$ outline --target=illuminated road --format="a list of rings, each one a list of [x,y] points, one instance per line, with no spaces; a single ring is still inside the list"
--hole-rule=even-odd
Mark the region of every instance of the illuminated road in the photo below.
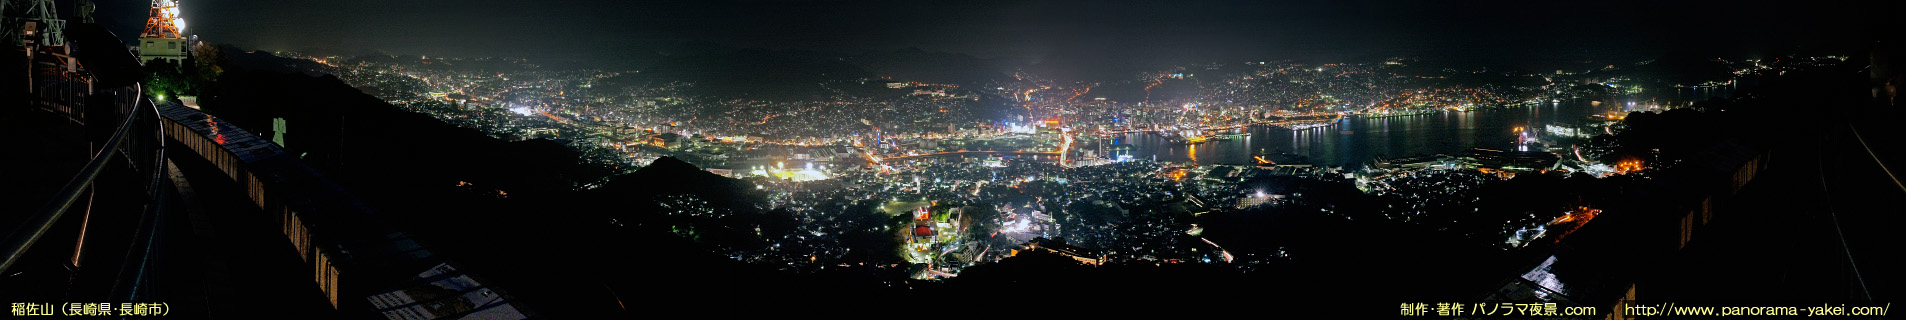
[[[1164,75],[1159,75],[1159,77],[1155,78],[1153,82],[1145,87],[1144,90],[1146,94],[1145,98],[1143,102],[1151,102],[1151,89],[1163,83]]]
[[[1071,97],[1067,99],[1067,102],[1070,102],[1077,98],[1086,94],[1090,92],[1092,88],[1091,87],[1087,87],[1079,91]]]
[[[537,112],[559,123],[566,124],[570,123],[566,120],[561,118],[542,110],[538,110]]]
[[[1305,129],[1330,125],[1329,121],[1335,121],[1333,120],[1322,120],[1322,122],[1302,123],[1308,121],[1321,121],[1319,120],[1291,120],[1269,121],[1256,121],[1229,125],[1217,126],[1204,126],[1193,128],[1159,129],[1129,129],[1123,130],[1101,131],[1100,135],[1111,135],[1131,133],[1154,132],[1159,132],[1181,130],[1196,130],[1210,132],[1243,128],[1258,125],[1264,125],[1280,127],[1294,130]]]
[[[909,160],[929,157],[977,154],[1010,155],[1059,156],[1060,152],[1037,152],[1015,151],[957,151],[955,152],[943,152],[927,154],[886,158],[884,160]]]

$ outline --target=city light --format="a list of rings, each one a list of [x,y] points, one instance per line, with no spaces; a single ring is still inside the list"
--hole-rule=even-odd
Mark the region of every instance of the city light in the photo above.
[[[511,112],[524,116],[534,116],[538,114],[538,112],[527,106],[514,106],[508,109]]]
[[[1798,140],[1807,154],[1847,147],[1839,121],[1885,121],[1832,116],[1883,104],[1883,66],[1857,51],[1821,57],[1783,51],[1760,59],[1731,58],[1730,43],[1771,29],[1720,17],[1683,23],[1741,26],[1724,38],[1650,42],[1661,48],[1575,48],[1594,37],[1537,28],[1508,36],[1486,32],[1476,17],[1549,17],[1562,22],[1583,20],[1582,10],[1551,6],[1368,6],[1368,16],[1332,16],[1334,5],[1226,3],[1221,10],[1172,4],[1092,7],[1093,19],[979,2],[908,11],[849,3],[816,2],[799,10],[757,5],[740,10],[696,2],[634,10],[558,4],[566,10],[509,10],[506,19],[391,20],[389,10],[260,4],[247,15],[311,25],[278,29],[231,19],[192,43],[181,76],[91,61],[97,50],[157,50],[182,41],[22,47],[19,97],[34,109],[27,134],[109,132],[114,108],[68,104],[80,92],[119,92],[94,75],[146,74],[142,89],[156,100],[202,96],[220,119],[161,103],[159,116],[128,130],[131,152],[105,152],[85,137],[36,140],[24,148],[152,157],[150,141],[180,142],[155,162],[201,192],[145,192],[186,198],[181,209],[126,201],[132,187],[180,188],[109,169],[80,212],[258,207],[291,228],[262,233],[288,236],[304,266],[343,267],[344,288],[409,290],[458,276],[428,267],[459,260],[472,272],[611,270],[674,275],[655,282],[608,281],[578,290],[471,291],[416,301],[371,300],[386,315],[446,305],[427,314],[487,318],[499,307],[470,299],[619,302],[537,305],[537,310],[632,312],[620,301],[641,290],[715,283],[777,300],[807,293],[757,289],[781,284],[951,298],[1015,283],[1059,291],[992,292],[1063,310],[1097,310],[1105,306],[1051,302],[1047,295],[1130,296],[1111,287],[1201,299],[1240,288],[1301,295],[1319,288],[1411,288],[1406,296],[1461,297],[1463,303],[1535,302],[1609,311],[1637,281],[1676,275],[1655,265],[1711,266],[1743,244],[1776,243],[1818,254],[1781,266],[1794,274],[1833,274],[1875,256],[1870,234],[1877,210],[1843,203],[1880,204],[1878,170],[1813,170],[1821,160],[1787,156]],[[1700,296],[1708,286],[1776,300],[1804,292],[1851,292],[1861,279],[1774,290],[1697,277],[1676,294]],[[1792,232],[1744,233],[1788,227],[1754,218],[1767,208],[1801,208],[1854,223]],[[1226,19],[1128,19],[1135,16],[1211,17],[1264,12],[1308,12],[1353,28]],[[1637,17],[1617,15],[1588,20],[1634,26],[1623,37],[1671,37]],[[147,23],[185,27],[176,2],[158,0]],[[64,278],[57,262],[19,275],[31,283],[93,283]],[[582,21],[555,28],[489,28],[462,21]],[[1020,12],[1008,24],[949,19],[944,13]],[[658,29],[614,20],[649,16],[696,22]],[[73,174],[51,172],[23,177],[51,192]],[[96,23],[72,23],[74,39],[113,38]],[[549,277],[506,273],[496,284],[539,283]],[[605,257],[639,257],[637,264],[568,257],[582,250]],[[342,253],[413,252],[351,256],[346,263],[318,260]],[[365,294],[346,295],[329,305],[361,306]],[[262,62],[287,72],[235,72]],[[1384,30],[1413,30],[1401,46]],[[817,23],[812,17],[852,17],[853,23]],[[300,197],[329,189],[357,197]],[[522,260],[484,258],[501,247]],[[1066,26],[1057,41],[1051,33],[1026,26]],[[395,236],[411,242],[360,248]],[[520,8],[477,0],[471,8]],[[1771,276],[1751,267],[1729,275]],[[32,168],[82,168],[70,161]],[[109,250],[98,259],[140,256]],[[421,252],[423,242],[454,249]],[[1671,9],[1641,17],[1688,15]],[[252,49],[319,47],[309,52]],[[119,216],[105,226],[139,224]],[[394,223],[355,221],[388,216]]]

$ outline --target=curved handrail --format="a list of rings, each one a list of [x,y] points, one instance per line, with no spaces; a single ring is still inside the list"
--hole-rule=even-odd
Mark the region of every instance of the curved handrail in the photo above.
[[[80,171],[76,176],[72,179],[51,199],[37,210],[32,216],[10,232],[0,244],[0,259],[0,274],[5,274],[6,270],[18,261],[66,212],[80,197],[82,191],[92,184],[112,159],[115,150],[125,143],[125,135],[142,113],[137,104],[147,101],[142,97],[135,100],[132,110],[104,145]],[[135,85],[135,92],[142,94],[142,89]]]
[[[113,286],[113,297],[120,301],[148,300],[149,290],[152,285],[148,275],[151,271],[156,243],[163,237],[162,232],[166,215],[165,178],[169,175],[165,127],[163,123],[155,123],[156,140],[157,146],[152,169],[152,176],[148,184],[148,199],[150,204],[142,214],[131,247],[122,263],[119,276]],[[148,102],[154,115],[159,116],[158,104]],[[155,118],[155,122],[162,122],[160,118]]]

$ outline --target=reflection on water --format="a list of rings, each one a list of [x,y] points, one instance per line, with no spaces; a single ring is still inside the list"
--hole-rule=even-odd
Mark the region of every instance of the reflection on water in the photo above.
[[[1294,131],[1264,126],[1246,128],[1221,134],[1249,132],[1248,136],[1210,141],[1195,145],[1173,142],[1158,134],[1144,133],[1129,134],[1112,137],[1110,150],[1129,148],[1133,159],[1146,159],[1155,156],[1158,161],[1189,162],[1204,164],[1251,164],[1253,154],[1288,153],[1307,157],[1315,165],[1352,165],[1365,162],[1376,156],[1395,157],[1436,154],[1453,154],[1476,147],[1513,151],[1517,145],[1518,127],[1538,132],[1545,125],[1579,125],[1591,122],[1591,115],[1632,110],[1639,108],[1625,101],[1597,104],[1585,100],[1554,103],[1538,106],[1458,112],[1450,111],[1422,115],[1373,118],[1349,118],[1339,121],[1337,126]]]
[[[1198,163],[1197,152],[1197,147],[1194,143],[1194,145],[1188,145],[1187,150],[1185,154],[1190,162],[1194,163]]]

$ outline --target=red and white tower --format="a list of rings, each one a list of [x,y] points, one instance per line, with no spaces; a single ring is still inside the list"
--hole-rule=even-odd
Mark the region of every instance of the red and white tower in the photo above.
[[[182,62],[187,56],[187,39],[183,31],[185,27],[184,21],[179,17],[179,8],[177,2],[172,0],[153,0],[150,14],[143,33],[140,38],[139,52],[141,61],[149,61],[157,59],[164,59],[176,64]]]

